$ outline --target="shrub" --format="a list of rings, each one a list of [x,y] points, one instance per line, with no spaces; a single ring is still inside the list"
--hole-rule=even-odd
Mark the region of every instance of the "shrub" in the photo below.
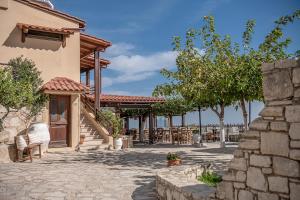
[[[218,183],[222,181],[222,177],[213,172],[208,171],[204,171],[201,176],[197,177],[198,181],[200,181],[208,185],[209,186],[216,187],[217,183]]]
[[[175,153],[168,153],[167,158],[167,160],[180,160],[180,156]]]

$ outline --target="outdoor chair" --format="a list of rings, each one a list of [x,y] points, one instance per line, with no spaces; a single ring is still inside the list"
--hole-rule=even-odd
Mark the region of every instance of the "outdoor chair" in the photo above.
[[[17,162],[22,161],[29,160],[32,162],[33,160],[32,156],[34,147],[35,148],[39,148],[39,158],[41,158],[41,147],[42,143],[37,141],[33,141],[33,136],[32,139],[27,135],[20,135],[22,136],[17,136],[13,139],[15,139],[16,155],[16,160]],[[21,160],[19,156],[21,152],[22,157]],[[24,153],[26,153],[27,157],[24,157]]]

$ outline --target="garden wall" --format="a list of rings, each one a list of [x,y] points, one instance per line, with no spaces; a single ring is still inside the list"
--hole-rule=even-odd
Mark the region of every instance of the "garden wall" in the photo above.
[[[215,195],[215,199],[242,200],[300,200],[300,171],[299,167],[300,163],[300,59],[290,59],[262,65],[263,77],[263,86],[265,101],[265,107],[261,112],[260,117],[253,121],[250,126],[250,130],[243,136],[238,149],[234,152],[234,157],[229,166],[228,172],[223,176],[223,180],[218,186]]]

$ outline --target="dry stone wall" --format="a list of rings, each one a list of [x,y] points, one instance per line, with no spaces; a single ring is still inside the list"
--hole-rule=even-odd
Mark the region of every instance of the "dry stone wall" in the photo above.
[[[238,148],[234,153],[234,157],[230,164],[228,172],[223,176],[223,180],[218,186],[215,195],[215,199],[238,200],[300,200],[300,59],[295,58],[262,65],[263,79],[263,86],[265,101],[265,107],[260,113],[260,117],[253,121],[250,126],[250,130],[244,134]]]

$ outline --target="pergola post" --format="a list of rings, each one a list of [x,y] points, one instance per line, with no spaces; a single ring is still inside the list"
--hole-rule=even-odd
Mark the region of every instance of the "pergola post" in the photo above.
[[[100,55],[99,51],[95,50],[97,51],[94,51],[94,58],[95,66],[94,71],[95,69],[94,74],[94,86],[95,90],[94,95],[95,93],[95,110],[99,110],[100,108],[100,64],[99,59],[100,61]]]
[[[153,124],[153,120],[154,122],[153,118],[153,114],[151,108],[149,111],[149,143],[152,144],[154,143],[154,139]]]
[[[140,142],[144,141],[142,140],[143,134],[143,123],[142,122],[143,120],[142,116],[140,116],[138,117],[139,123],[139,140]]]
[[[127,117],[126,116],[125,121],[124,128],[126,129],[126,133],[129,133],[129,118]]]
[[[182,127],[185,127],[186,123],[185,122],[185,114],[183,114],[181,115]]]
[[[89,69],[85,72],[86,74],[86,82],[85,82],[87,87],[90,87],[90,70]]]

